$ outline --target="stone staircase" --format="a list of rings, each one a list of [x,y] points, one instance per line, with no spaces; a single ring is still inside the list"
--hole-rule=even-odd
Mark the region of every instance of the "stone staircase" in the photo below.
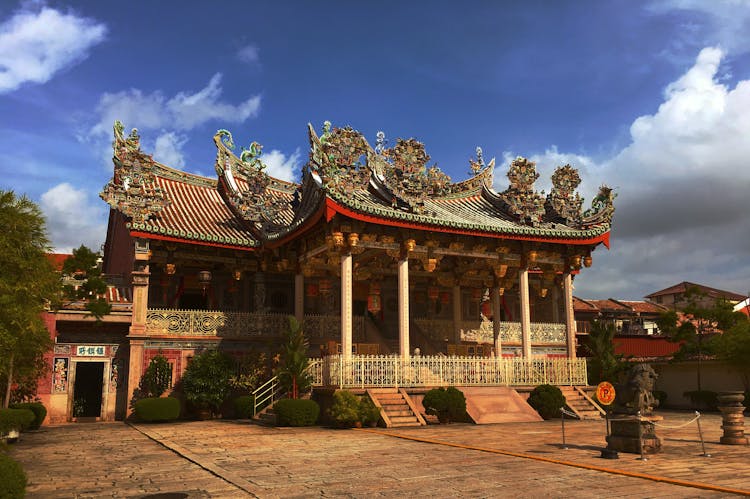
[[[403,389],[389,388],[376,388],[367,390],[367,394],[372,400],[376,406],[380,409],[381,416],[387,428],[418,426],[424,426],[426,423],[414,403]]]
[[[589,395],[585,390],[575,386],[559,386],[566,400],[567,407],[581,419],[586,420],[599,419],[606,413]]]

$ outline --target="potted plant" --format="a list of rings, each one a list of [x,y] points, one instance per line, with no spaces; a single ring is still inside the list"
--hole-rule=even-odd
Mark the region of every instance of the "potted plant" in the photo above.
[[[182,390],[188,403],[193,407],[202,419],[208,419],[217,414],[221,405],[227,397],[230,391],[230,384],[229,380],[233,373],[232,361],[224,354],[216,350],[208,350],[194,357],[188,366],[182,378]]]

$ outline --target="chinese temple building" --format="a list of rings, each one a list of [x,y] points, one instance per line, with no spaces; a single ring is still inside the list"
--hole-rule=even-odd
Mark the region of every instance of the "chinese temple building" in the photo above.
[[[469,162],[470,178],[456,182],[431,163],[422,142],[399,139],[389,148],[381,132],[372,147],[358,131],[324,124],[320,134],[308,125],[310,152],[298,184],[269,177],[258,142],[237,152],[230,132],[221,129],[213,138],[217,149],[214,178],[207,178],[164,166],[142,151],[137,130],[126,135],[119,121],[114,127],[114,176],[100,195],[111,207],[104,257],[104,273],[121,275],[132,284],[132,318],[127,336],[129,351],[128,400],[150,359],[160,351],[173,365],[175,381],[196,351],[216,346],[230,352],[274,347],[292,314],[302,323],[313,354],[329,360],[316,363],[316,384],[343,386],[420,386],[462,383],[454,377],[460,371],[466,385],[555,383],[586,384],[585,362],[576,358],[572,282],[575,275],[592,264],[592,251],[609,240],[614,194],[604,185],[587,211],[576,189],[580,182],[578,171],[567,164],[554,170],[550,194],[535,191],[536,164],[519,156],[507,168],[508,188],[499,193],[493,189],[494,161],[485,162],[480,148]]]

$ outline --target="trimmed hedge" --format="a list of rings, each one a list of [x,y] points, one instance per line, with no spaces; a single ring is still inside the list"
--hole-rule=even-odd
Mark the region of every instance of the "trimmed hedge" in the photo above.
[[[40,402],[28,402],[26,403],[20,403],[12,404],[9,408],[18,409],[27,409],[32,411],[36,417],[28,429],[32,430],[36,430],[40,428],[47,414],[47,410],[44,405]]]
[[[171,397],[164,397],[160,398],[154,397],[141,399],[136,402],[134,407],[136,415],[139,419],[149,422],[153,422],[170,421],[178,419],[180,414],[180,402],[177,398]]]
[[[537,411],[541,417],[546,420],[558,417],[560,416],[560,408],[565,406],[566,400],[560,389],[556,386],[545,384],[536,387],[531,393],[527,401],[529,405]]]
[[[298,399],[282,399],[275,403],[273,409],[277,417],[277,426],[312,426],[317,422],[320,411],[319,405],[314,400]]]
[[[26,475],[20,464],[12,459],[4,453],[0,452],[0,498],[19,499],[24,497],[27,481]]]
[[[7,433],[13,430],[23,431],[29,428],[36,419],[35,413],[28,409],[0,409],[0,434]]]
[[[682,396],[689,398],[694,409],[713,410],[717,410],[718,405],[717,392],[706,390],[685,391]]]
[[[234,399],[234,403],[235,417],[238,419],[248,419],[253,416],[254,396],[250,395],[246,395],[244,396],[240,396]]]
[[[365,425],[375,424],[376,426],[379,421],[381,415],[380,410],[374,403],[366,393],[360,398],[358,410],[361,422]]]
[[[346,390],[339,390],[333,393],[333,402],[328,410],[328,414],[333,423],[338,427],[345,428],[350,428],[354,426],[356,422],[361,421],[360,406],[360,402],[357,396],[351,392]]]
[[[466,401],[465,397],[461,391],[454,387],[445,388],[442,387],[430,390],[426,393],[422,402],[427,414],[436,415],[441,423],[447,423],[459,421],[464,421],[467,419],[466,408]]]

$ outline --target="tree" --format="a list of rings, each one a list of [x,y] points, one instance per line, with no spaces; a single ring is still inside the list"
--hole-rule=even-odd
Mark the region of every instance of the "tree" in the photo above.
[[[287,332],[282,354],[281,355],[281,364],[277,371],[277,375],[282,386],[291,394],[291,398],[295,399],[298,398],[300,392],[306,391],[310,387],[311,383],[310,375],[307,371],[309,364],[307,356],[308,343],[306,338],[299,323],[293,316],[289,316],[289,328]]]
[[[693,359],[697,360],[696,381],[698,393],[702,391],[702,382],[701,369],[704,356],[716,354],[721,337],[714,334],[707,338],[708,333],[727,332],[746,319],[744,315],[733,311],[732,305],[725,300],[719,299],[710,307],[702,306],[706,296],[698,287],[693,286],[686,290],[683,300],[685,304],[682,317],[673,311],[666,312],[656,321],[660,330],[669,337],[670,341],[681,343],[679,350],[673,356],[673,361],[681,361]]]
[[[46,257],[49,247],[44,218],[39,207],[25,196],[17,197],[13,191],[0,191],[0,270],[0,377],[5,389],[3,407],[9,406],[12,387],[17,380],[36,380],[43,364],[43,355],[51,346],[51,341],[41,315],[45,309],[46,304],[55,299],[59,291],[59,278]]]
[[[615,354],[614,345],[615,328],[613,324],[600,321],[593,321],[590,333],[584,346],[586,350],[590,355],[588,362],[589,366],[589,382],[592,384],[597,384],[602,381],[616,382],[622,372],[628,367],[623,355],[619,354]]]
[[[63,268],[63,273],[77,282],[76,286],[67,285],[63,288],[67,299],[79,299],[86,300],[86,309],[98,320],[111,312],[111,306],[102,295],[107,292],[107,283],[102,279],[99,264],[100,254],[91,250],[82,244],[79,248],[73,250],[73,255],[64,261]]]
[[[750,390],[750,319],[740,320],[726,331],[716,340],[716,352],[719,359],[723,360],[740,372],[746,392]]]

